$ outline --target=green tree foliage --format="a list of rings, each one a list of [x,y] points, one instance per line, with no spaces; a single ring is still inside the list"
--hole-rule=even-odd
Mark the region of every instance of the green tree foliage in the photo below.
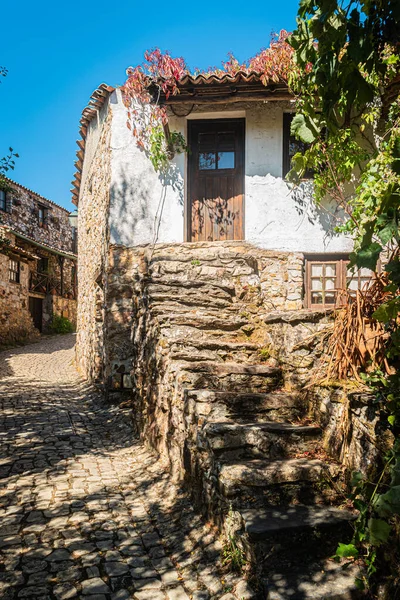
[[[365,378],[375,393],[377,404],[387,418],[387,426],[394,435],[395,442],[377,482],[370,482],[360,473],[354,478],[352,499],[359,512],[354,538],[350,544],[339,544],[337,556],[351,560],[360,556],[365,559],[369,578],[391,565],[390,580],[400,582],[398,547],[400,536],[400,374],[400,335],[399,322],[400,300],[399,224],[400,218],[400,48],[399,40],[400,20],[400,1],[394,0],[300,0],[296,29],[287,41],[295,51],[294,59],[299,68],[294,70],[290,84],[298,98],[297,114],[292,123],[292,134],[311,145],[304,155],[295,154],[288,178],[296,184],[307,169],[314,169],[315,198],[318,203],[329,194],[346,215],[338,229],[352,235],[355,245],[351,260],[351,266],[375,269],[379,258],[384,254],[388,257],[385,267],[389,277],[380,305],[372,317],[384,324],[387,339],[385,367]]]

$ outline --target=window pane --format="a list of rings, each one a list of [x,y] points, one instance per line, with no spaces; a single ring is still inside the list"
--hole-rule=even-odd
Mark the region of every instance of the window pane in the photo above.
[[[322,292],[313,292],[311,295],[311,303],[314,304],[322,304],[323,302]]]
[[[211,152],[216,150],[215,137],[215,133],[199,133],[199,139],[198,137],[199,145],[199,149],[202,153],[207,151]]]
[[[235,166],[235,153],[233,152],[219,152],[218,155],[218,169],[233,169]]]
[[[363,277],[370,278],[373,276],[373,272],[370,269],[366,268],[362,268],[359,270],[359,274]]]
[[[336,264],[328,263],[330,264],[326,264],[325,271],[326,276],[335,276],[336,274]]]
[[[368,288],[371,283],[371,277],[361,277],[360,280],[360,289],[364,290]]]
[[[331,290],[335,289],[336,283],[336,279],[334,278],[326,278],[325,283],[325,289],[327,290]]]
[[[323,272],[323,268],[322,264],[312,264],[311,267],[311,276],[313,277],[318,276],[322,276]]]
[[[199,169],[202,170],[211,170],[216,169],[216,154],[214,153],[203,152],[199,154]]]
[[[322,279],[312,279],[311,284],[311,289],[314,290],[323,290]]]
[[[0,190],[0,209],[5,210],[6,210],[6,195],[4,191],[5,190]]]
[[[332,292],[327,292],[325,295],[325,304],[335,304],[336,296],[336,294]]]
[[[12,259],[10,259],[9,262],[9,280],[16,283],[19,283],[19,262]]]
[[[234,133],[230,132],[222,132],[218,134],[218,149],[224,151],[234,151],[235,145],[235,137]]]
[[[348,280],[347,284],[348,288],[349,289],[354,291],[358,289],[358,280],[357,278],[353,278],[349,280]]]

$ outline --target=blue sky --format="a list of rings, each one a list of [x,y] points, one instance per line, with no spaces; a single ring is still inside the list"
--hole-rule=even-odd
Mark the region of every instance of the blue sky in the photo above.
[[[230,50],[243,61],[268,45],[271,32],[294,27],[298,0],[263,1],[259,2],[215,1],[210,4],[202,2],[120,1],[96,2],[69,0],[61,2],[19,0],[15,2],[6,2],[2,7],[2,30],[0,38],[0,65],[8,68],[8,76],[0,83],[0,157],[6,155],[9,145],[20,154],[11,178],[71,210],[70,190],[73,173],[80,114],[93,90],[102,82],[115,85],[124,83],[126,67],[140,63],[145,50],[157,46],[175,56],[183,56],[190,67],[219,66]]]

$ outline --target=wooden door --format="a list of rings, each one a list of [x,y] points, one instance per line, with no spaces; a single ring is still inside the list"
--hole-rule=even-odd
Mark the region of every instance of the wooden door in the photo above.
[[[245,127],[244,119],[227,120],[189,121],[189,145],[190,149],[188,163],[189,180],[188,185],[187,225],[187,241],[207,241],[240,240],[244,239],[244,149]]]
[[[42,331],[43,315],[43,299],[35,297],[29,297],[29,310],[33,320],[35,326],[40,332]]]

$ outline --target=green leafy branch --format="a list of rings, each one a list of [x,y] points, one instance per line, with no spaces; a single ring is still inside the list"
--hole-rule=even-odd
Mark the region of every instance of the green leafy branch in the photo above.
[[[149,156],[154,168],[158,172],[164,172],[168,170],[169,162],[175,154],[183,153],[189,151],[184,136],[179,132],[175,131],[169,132],[167,140],[163,127],[159,124],[151,129],[149,137]]]
[[[339,544],[336,557],[353,559],[364,558],[367,568],[365,580],[356,582],[362,587],[385,576],[395,590],[400,584],[398,543],[400,538],[400,327],[400,273],[399,254],[400,186],[400,47],[398,43],[398,32],[400,25],[400,6],[397,0],[301,0],[298,13],[297,28],[288,40],[295,51],[294,58],[299,68],[292,71],[290,84],[297,96],[297,114],[292,123],[292,134],[310,145],[304,155],[295,154],[288,178],[296,184],[307,170],[313,169],[316,203],[329,196],[344,212],[344,218],[337,230],[353,236],[354,250],[351,256],[351,267],[377,269],[378,260],[384,260],[385,286],[374,308],[366,306],[365,322],[375,319],[380,324],[376,329],[382,337],[382,363],[373,373],[359,374],[374,394],[376,407],[394,441],[379,478],[371,483],[364,474],[356,474],[353,480],[352,502],[359,513],[352,542]],[[364,364],[367,373],[372,365]]]

